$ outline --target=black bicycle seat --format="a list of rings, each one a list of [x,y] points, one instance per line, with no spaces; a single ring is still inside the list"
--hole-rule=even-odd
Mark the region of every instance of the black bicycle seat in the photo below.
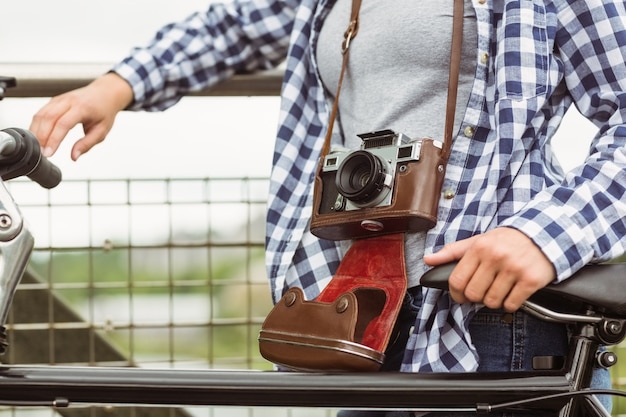
[[[588,265],[584,267],[568,279],[560,283],[548,285],[536,293],[544,299],[549,298],[558,305],[560,297],[566,301],[572,301],[586,305],[602,308],[605,312],[626,318],[626,263],[609,263]],[[421,280],[421,284],[425,286],[448,290],[448,278],[457,263],[450,263],[445,265],[435,267],[426,273]]]

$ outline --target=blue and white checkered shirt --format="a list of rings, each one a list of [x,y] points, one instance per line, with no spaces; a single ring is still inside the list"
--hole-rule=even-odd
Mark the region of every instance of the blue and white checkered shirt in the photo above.
[[[625,253],[626,237],[626,9],[623,0],[473,0],[478,25],[478,41],[476,78],[461,127],[455,139],[444,186],[454,198],[441,199],[438,225],[428,232],[426,252],[434,252],[449,243],[501,226],[516,228],[530,237],[552,262],[560,282],[588,263],[605,261]],[[287,287],[301,286],[309,298],[315,297],[330,279],[341,258],[336,243],[317,239],[308,232],[312,201],[312,182],[329,115],[313,52],[322,21],[334,1],[330,0],[237,0],[230,4],[216,4],[180,23],[164,27],[149,46],[137,50],[113,69],[131,83],[136,97],[132,109],[161,110],[174,104],[185,93],[216,84],[234,74],[273,67],[287,58],[279,125],[274,155],[267,220],[267,266],[274,300],[279,299]],[[425,290],[423,305],[405,355],[404,371],[476,370],[477,358],[466,327],[474,307],[456,305],[444,291]],[[571,103],[599,129],[583,165],[565,174],[552,154],[550,140]]]

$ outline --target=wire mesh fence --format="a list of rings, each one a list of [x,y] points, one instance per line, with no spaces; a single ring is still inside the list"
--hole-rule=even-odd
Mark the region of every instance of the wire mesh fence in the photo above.
[[[1,361],[12,364],[69,364],[85,366],[135,366],[155,368],[232,369],[271,370],[271,365],[260,357],[257,347],[257,335],[263,319],[272,306],[264,264],[264,220],[268,181],[264,178],[190,178],[186,179],[67,180],[54,190],[44,190],[28,181],[10,181],[9,187],[35,237],[35,250],[27,273],[17,291],[9,321],[9,349]],[[128,408],[94,407],[62,410],[20,409],[0,408],[0,415],[129,416],[330,416],[334,411],[312,409],[170,408]],[[625,372],[618,366],[612,371],[616,385],[623,389]]]
[[[22,331],[87,329],[109,341],[125,358],[123,362],[129,365],[172,366],[176,365],[245,368],[262,368],[266,366],[255,351],[256,331],[270,304],[263,263],[263,238],[266,179],[241,179],[113,180],[67,181],[53,191],[36,190],[28,183],[14,183],[11,189],[35,235],[36,247],[30,267],[33,282],[20,285],[21,292],[48,290],[50,299],[46,306],[51,322],[13,323],[12,331]],[[52,333],[45,363],[71,363],[101,364],[94,346],[83,346],[88,354],[75,359],[57,357],[57,344],[63,342]],[[53,299],[76,314],[77,322],[56,323]]]
[[[241,369],[271,370],[271,365],[259,355],[256,341],[261,322],[271,307],[270,293],[264,266],[264,220],[268,181],[263,178],[193,178],[189,179],[101,180],[67,180],[53,190],[44,190],[27,181],[10,182],[9,187],[35,237],[35,249],[26,275],[17,290],[8,327],[10,347],[2,361],[14,364],[68,364],[84,366],[135,366],[156,368]],[[310,410],[268,410],[203,408],[184,411],[196,415],[321,415]],[[85,415],[111,415],[111,409],[94,407]],[[142,415],[139,409],[125,409],[112,415]],[[35,410],[7,409],[0,412],[21,415]],[[167,415],[179,415],[181,409],[168,409]],[[147,415],[156,416],[156,410],[150,409]]]

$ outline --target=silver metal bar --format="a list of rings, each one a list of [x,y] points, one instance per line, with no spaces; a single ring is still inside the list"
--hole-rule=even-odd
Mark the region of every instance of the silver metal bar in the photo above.
[[[557,323],[598,323],[602,321],[603,317],[593,316],[587,316],[583,315],[562,313],[556,312],[532,302],[527,301],[522,305],[521,309],[530,314],[542,320]]]

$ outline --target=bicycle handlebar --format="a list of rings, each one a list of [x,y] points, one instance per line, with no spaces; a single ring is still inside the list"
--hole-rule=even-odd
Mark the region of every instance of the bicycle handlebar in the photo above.
[[[4,182],[11,179],[25,175],[45,188],[53,188],[59,184],[62,176],[60,169],[42,155],[41,148],[37,139],[33,133],[24,129],[14,128],[0,129],[0,217],[3,221],[0,225],[0,259],[2,263],[0,270],[0,354],[4,353],[8,344],[5,325],[15,290],[24,272],[34,245],[34,239],[24,222],[20,212]]]
[[[37,139],[32,132],[24,129],[14,128],[0,129],[0,176],[4,181],[25,175],[43,187],[48,189],[56,187],[60,183],[62,176],[60,169],[46,158],[42,155],[40,146]]]

